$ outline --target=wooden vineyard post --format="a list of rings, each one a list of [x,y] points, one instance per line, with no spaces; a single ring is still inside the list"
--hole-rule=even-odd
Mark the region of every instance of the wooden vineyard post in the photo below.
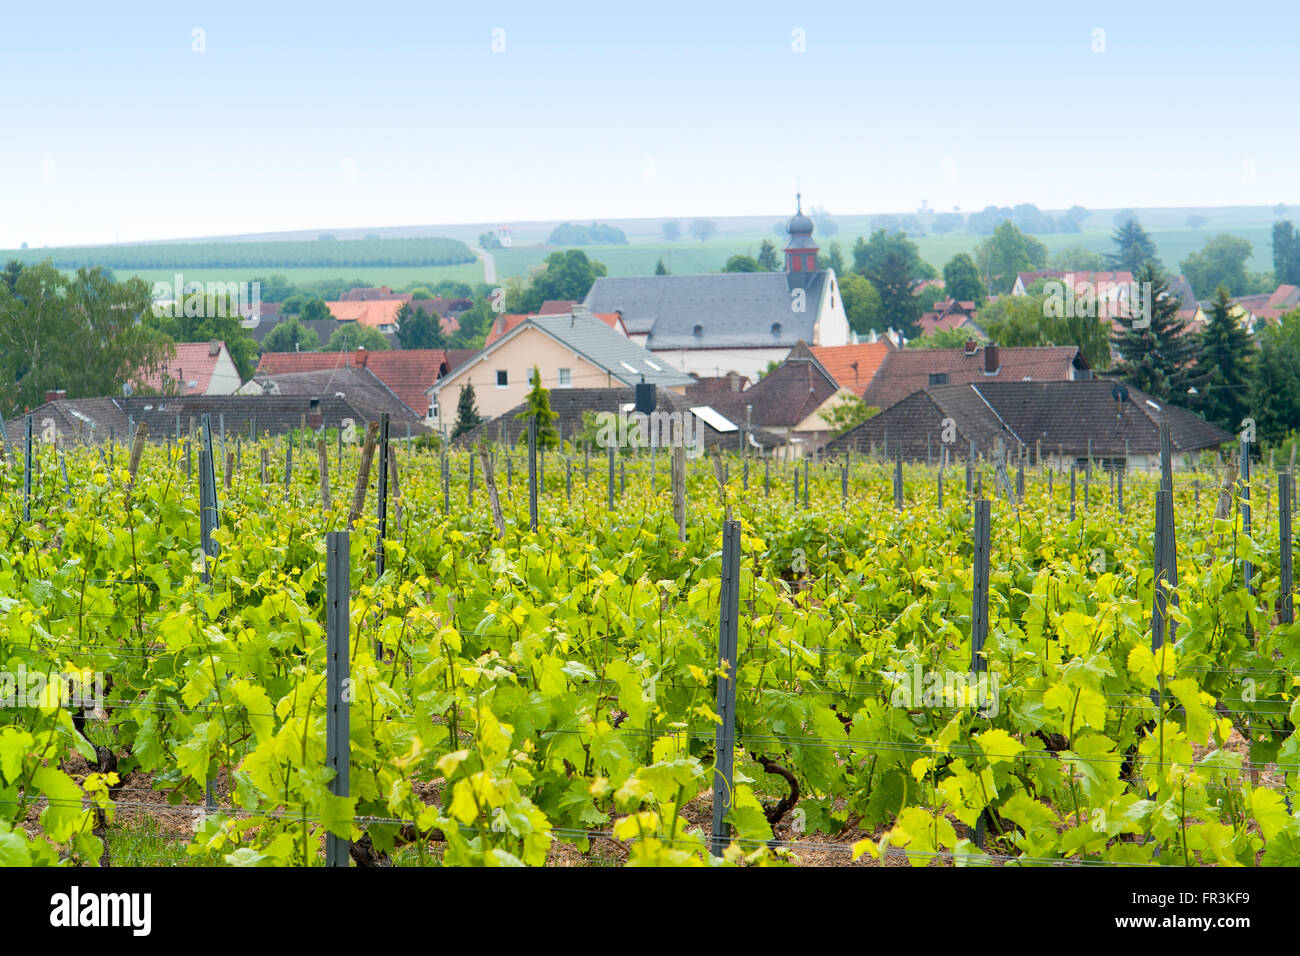
[[[388,448],[388,463],[389,495],[393,502],[393,508],[394,522],[400,530],[402,519],[402,508],[398,472],[396,444],[390,441]]]
[[[473,509],[474,499],[475,477],[475,459],[472,450],[469,457],[468,472],[467,499],[469,509]]]
[[[502,539],[505,533],[505,525],[500,503],[491,456],[486,444],[481,444],[478,450],[479,457],[483,467],[484,480],[497,538]]]
[[[565,456],[565,485],[566,503],[571,505],[572,491],[572,460],[571,455],[566,453]]]
[[[901,451],[896,454],[895,465],[893,476],[893,485],[894,503],[895,509],[901,511],[904,506],[903,484]]]
[[[362,451],[360,463],[355,484],[352,504],[348,520],[349,529],[359,519],[364,509],[365,499],[370,477],[370,473],[376,445],[379,422],[372,421],[367,424],[367,429]]]
[[[327,446],[325,439],[321,438],[317,441],[318,466],[322,508],[323,513],[327,516],[331,508],[331,500],[329,479]]]
[[[988,631],[988,595],[990,572],[991,532],[991,502],[987,499],[977,499],[974,505],[974,547],[971,672],[977,674],[987,671],[987,663],[984,652]]]
[[[349,646],[350,628],[350,536],[348,531],[327,532],[327,629],[326,685],[327,689],[326,736],[326,766],[335,772],[329,783],[330,793],[338,797],[349,797],[350,735],[350,694],[346,691],[350,672]],[[326,839],[326,867],[348,867],[350,854],[350,841],[327,832]]]
[[[1120,468],[1116,475],[1116,486],[1118,510],[1121,516],[1125,513],[1124,492],[1124,486],[1125,468]]]
[[[449,462],[447,453],[444,451],[441,457],[441,476],[443,492],[444,515],[448,516],[450,512],[450,481]]]
[[[263,445],[260,449],[261,455],[261,480],[262,484],[266,484],[269,480],[269,449]]]
[[[376,578],[382,577],[386,564],[385,543],[387,536],[388,514],[388,465],[390,418],[388,412],[380,415],[378,442],[377,446],[379,457],[377,500]]]
[[[770,474],[770,458],[764,458],[764,492],[766,496],[770,496],[771,487]]]
[[[848,492],[848,484],[849,466],[847,458],[841,467],[841,486],[842,504],[847,506]]]
[[[803,502],[804,508],[807,509],[809,505],[809,497],[810,491],[809,486],[810,482],[809,475],[809,458],[804,456],[804,477],[803,491],[804,495]]]
[[[1076,495],[1077,473],[1077,465],[1072,465],[1070,472],[1070,521],[1073,522],[1076,518]]]
[[[286,504],[290,499],[293,463],[293,455],[294,437],[291,431],[287,437],[285,457],[284,493]]]
[[[741,556],[740,524],[733,520],[725,520],[723,533],[719,630],[719,671],[716,683],[716,712],[721,720],[715,734],[715,759],[712,812],[712,854],[721,856],[731,835],[731,826],[723,820],[732,805],[734,773],[736,689],[738,646],[739,589]]]
[[[233,451],[227,451],[225,456],[224,479],[225,490],[230,491],[232,487],[235,464],[236,453]]]
[[[968,456],[966,460],[966,492],[968,499],[974,494],[974,483],[975,453],[974,442],[972,439],[970,443]]]
[[[129,476],[127,487],[129,491],[133,486],[140,465],[144,450],[144,446],[148,431],[147,426],[141,423],[134,428],[134,434],[128,468]]]
[[[678,526],[678,539],[682,542],[686,541],[687,527],[686,488],[686,466],[684,445],[679,441],[672,444],[671,471],[671,489],[674,519]]]

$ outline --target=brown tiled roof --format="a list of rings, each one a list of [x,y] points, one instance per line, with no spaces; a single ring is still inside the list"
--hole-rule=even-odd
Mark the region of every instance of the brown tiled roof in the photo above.
[[[422,416],[428,407],[427,391],[449,368],[446,351],[437,349],[399,350],[298,353],[264,353],[259,363],[257,376],[268,376],[296,372],[319,371],[342,367],[345,363],[367,368],[408,406]]]
[[[714,392],[707,396],[709,405],[736,422],[746,422],[746,406],[752,408],[750,422],[759,427],[792,427],[800,423],[840,389],[837,382],[804,345],[799,342],[783,363],[745,391]]]
[[[893,347],[886,338],[876,342],[839,346],[813,346],[811,352],[841,387],[847,388],[861,396]]]
[[[1074,368],[1085,368],[1076,346],[998,348],[998,371],[991,375],[985,374],[985,347],[979,345],[970,355],[963,349],[909,349],[890,351],[862,396],[869,406],[886,409],[915,392],[929,386],[931,374],[947,374],[947,383],[1004,381],[1019,382],[1028,377],[1033,381],[1068,381]]]
[[[578,304],[579,300],[545,300],[542,304],[537,313],[542,315],[561,314],[565,314],[569,313],[574,305]]]
[[[1184,409],[1151,399],[1147,394],[1128,385],[1128,400],[1119,405],[1113,396],[1114,382],[1101,380],[1067,382],[993,382],[935,386],[917,392],[830,443],[828,449],[832,454],[850,447],[866,452],[872,442],[882,451],[887,432],[891,456],[898,451],[913,461],[938,456],[945,419],[952,418],[957,437],[949,456],[964,459],[973,439],[978,454],[990,454],[999,435],[1012,451],[1021,444],[1032,449],[1040,440],[1044,450],[1076,457],[1087,454],[1090,439],[1094,456],[1111,457],[1124,455],[1126,439],[1131,454],[1159,453],[1159,422],[1168,420],[1174,451],[1200,451],[1232,440],[1233,436]]]
[[[401,302],[408,302],[412,300],[414,293],[394,293],[390,287],[384,286],[382,287],[363,287],[353,288],[341,296],[340,301],[352,302],[363,301],[374,301],[393,300]]]
[[[352,419],[360,429],[369,421],[377,421],[382,411],[359,403],[355,400],[333,396],[231,396],[134,397],[63,400],[44,404],[32,411],[34,423],[37,428],[44,418],[53,418],[63,438],[72,441],[99,442],[112,438],[125,443],[131,421],[147,425],[149,441],[161,442],[174,435],[178,415],[182,434],[188,434],[190,418],[198,424],[203,413],[209,413],[215,437],[223,420],[228,441],[235,435],[248,436],[251,424],[259,434],[283,434],[299,427],[303,417],[312,415],[314,399],[324,427],[338,427],[344,419]],[[21,441],[24,427],[23,417],[18,417],[5,424],[10,441]],[[410,421],[412,435],[425,434],[430,430],[419,422]],[[402,421],[401,426],[404,435],[408,422]]]

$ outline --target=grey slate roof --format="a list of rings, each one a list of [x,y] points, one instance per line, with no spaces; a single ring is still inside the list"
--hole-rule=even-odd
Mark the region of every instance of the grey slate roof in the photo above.
[[[583,303],[594,313],[621,312],[629,332],[653,322],[646,347],[653,350],[664,349],[759,347],[791,347],[800,340],[813,342],[815,321],[828,285],[828,271],[806,273],[773,272],[597,278]],[[792,308],[794,289],[804,289],[804,310],[798,313]],[[702,331],[697,336],[694,330],[698,324]]]
[[[568,315],[548,316],[532,316],[500,341],[505,341],[529,325],[535,326],[602,369],[607,369],[614,378],[631,386],[643,381],[660,386],[688,385],[694,382],[693,377],[658,360],[647,350],[593,317]]]
[[[1129,385],[1129,399],[1117,408],[1110,380],[1044,382],[985,382],[931,387],[916,392],[828,444],[828,454],[842,453],[850,448],[866,453],[873,443],[882,452],[887,438],[889,456],[901,452],[906,459],[921,460],[939,456],[944,419],[951,418],[957,430],[950,458],[966,459],[972,439],[979,455],[991,453],[999,436],[1012,451],[1021,443],[1031,449],[1041,440],[1043,451],[1078,457],[1088,453],[1090,439],[1093,456],[1122,457],[1127,439],[1130,454],[1158,454],[1160,421],[1169,421],[1172,445],[1176,452],[1200,451],[1232,440],[1233,436],[1184,409],[1158,401]]]

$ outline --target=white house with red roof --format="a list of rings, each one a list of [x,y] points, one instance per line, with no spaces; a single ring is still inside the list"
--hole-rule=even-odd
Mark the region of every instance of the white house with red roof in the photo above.
[[[167,394],[194,395],[233,395],[241,386],[242,380],[224,342],[214,340],[209,342],[179,343],[172,346],[158,369],[139,375],[134,385]]]

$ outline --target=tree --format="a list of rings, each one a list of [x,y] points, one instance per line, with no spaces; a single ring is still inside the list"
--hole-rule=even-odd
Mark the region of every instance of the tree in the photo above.
[[[865,336],[872,331],[882,332],[885,327],[882,317],[882,306],[880,294],[871,281],[856,273],[848,272],[839,276],[838,280],[840,293],[847,319],[852,330],[860,336]]]
[[[680,238],[682,231],[682,227],[680,222],[675,220],[670,220],[662,223],[661,230],[664,239],[670,242],[675,242]]]
[[[665,265],[663,258],[661,256],[657,261],[654,274],[660,276],[668,275],[669,273]]]
[[[480,248],[485,250],[502,248],[502,244],[496,234],[491,231],[486,231],[478,236],[478,244]]]
[[[443,279],[436,283],[431,290],[434,296],[447,299],[470,299],[474,297],[474,291],[469,284],[459,280]]]
[[[544,262],[541,270],[534,275],[530,284],[517,290],[507,289],[507,310],[521,314],[537,312],[545,300],[584,300],[596,279],[607,274],[606,265],[591,259],[580,249],[551,252]]]
[[[322,351],[354,351],[361,348],[371,351],[389,350],[388,341],[378,329],[353,321],[341,324],[332,334],[327,344],[323,347]]]
[[[49,262],[22,267],[10,289],[7,271],[0,285],[0,409],[7,415],[42,404],[46,390],[64,388],[70,398],[116,395],[123,383],[134,380],[143,372],[158,369],[166,356],[167,340],[139,320],[151,311],[151,287],[138,277],[116,284],[102,269],[80,269],[74,276],[65,276]]]
[[[996,228],[992,236],[977,245],[974,258],[979,272],[984,276],[987,290],[1005,295],[1013,289],[1018,272],[1034,270],[1041,270],[1046,262],[1046,247],[1038,240],[1024,234],[1012,221],[1006,220]]]
[[[1048,261],[1049,268],[1054,271],[1069,272],[1088,272],[1105,270],[1105,260],[1102,254],[1092,251],[1081,245],[1076,244],[1064,247],[1051,254]]]
[[[690,225],[690,231],[693,236],[702,242],[706,241],[717,233],[717,226],[712,220],[706,219],[694,219]]]
[[[1113,223],[1117,229],[1121,229],[1131,223],[1139,221],[1137,215],[1132,209],[1126,208],[1117,211],[1113,217]]]
[[[422,308],[415,308],[409,303],[403,303],[397,314],[397,336],[402,349],[441,349],[446,347],[441,328],[441,318],[435,314],[431,316]]]
[[[821,252],[820,263],[824,268],[834,271],[837,276],[845,276],[848,271],[843,255],[841,243],[837,240],[831,242],[827,248]]]
[[[1247,284],[1246,263],[1252,255],[1253,247],[1248,240],[1228,234],[1219,234],[1207,242],[1200,252],[1194,252],[1180,262],[1180,268],[1198,298],[1208,297],[1221,285],[1226,286],[1230,296],[1246,295]]]
[[[1109,324],[1087,310],[1071,310],[1074,314],[1062,314],[1066,311],[1054,308],[1055,303],[1044,293],[1041,282],[1034,284],[1025,296],[1003,296],[985,306],[978,314],[978,323],[995,343],[1006,347],[1076,346],[1092,369],[1104,369],[1110,364]]]
[[[1229,431],[1236,431],[1250,408],[1249,389],[1255,345],[1249,334],[1232,314],[1229,290],[1224,284],[1216,288],[1205,329],[1200,333],[1196,355],[1196,385],[1198,394],[1193,404],[1207,420]]]
[[[834,438],[845,433],[880,412],[878,407],[867,405],[863,399],[855,395],[851,395],[822,413],[821,417],[830,428],[830,437]]]
[[[482,420],[476,407],[474,387],[472,383],[467,383],[460,391],[457,407],[457,419],[451,435],[452,441],[475,428]]]
[[[256,277],[251,281],[257,284],[260,300],[264,302],[283,302],[296,292],[295,286],[282,274],[274,274],[268,277]]]
[[[978,309],[985,303],[986,291],[980,279],[978,270],[972,257],[966,253],[959,253],[951,258],[943,269],[945,293],[956,301],[973,301]]]
[[[723,273],[751,273],[764,271],[758,261],[752,256],[738,254],[730,257],[722,269]]]
[[[615,227],[594,222],[587,226],[570,224],[566,222],[554,228],[547,239],[547,245],[574,246],[601,244],[627,244],[627,238],[623,231]]]
[[[839,225],[824,207],[814,206],[810,209],[809,218],[813,221],[817,234],[827,238],[837,235],[839,231]]]
[[[965,224],[965,219],[961,214],[949,212],[937,215],[930,228],[931,233],[938,235],[950,233],[962,228]]]
[[[1193,229],[1199,229],[1208,224],[1208,217],[1200,214],[1191,214],[1186,217],[1184,225],[1188,228]]]
[[[318,298],[310,298],[303,303],[300,314],[301,321],[318,321],[331,319],[332,315],[325,302]]]
[[[771,272],[779,271],[781,267],[780,258],[775,243],[766,238],[761,241],[757,261],[762,271]]]
[[[559,446],[560,436],[555,424],[559,417],[559,413],[552,410],[549,404],[549,392],[543,387],[539,369],[535,366],[531,380],[532,386],[527,397],[527,409],[515,415],[515,419],[526,424],[529,418],[535,416],[537,420],[537,447],[541,449],[553,449]],[[528,435],[526,426],[521,432],[517,443],[527,445]]]
[[[1259,332],[1259,346],[1249,387],[1250,410],[1256,421],[1260,437],[1270,441],[1279,441],[1300,428],[1300,308],[1283,315],[1276,325],[1268,324]]]
[[[934,348],[947,349],[964,347],[966,342],[974,337],[971,333],[958,329],[937,329],[931,334],[912,339],[907,342],[907,348]]]
[[[1185,322],[1178,315],[1182,300],[1168,294],[1168,284],[1162,272],[1154,262],[1148,260],[1134,276],[1143,291],[1143,306],[1149,306],[1150,317],[1138,314],[1117,319],[1120,327],[1112,337],[1113,345],[1121,360],[1115,371],[1117,376],[1158,399],[1187,405],[1188,365],[1193,358],[1196,345],[1194,337],[1185,335]],[[1139,320],[1150,324],[1139,328]]]
[[[1300,285],[1300,235],[1291,221],[1282,221],[1274,224],[1272,232],[1272,247],[1275,279],[1280,284]]]
[[[477,350],[481,348],[496,314],[486,294],[476,298],[470,308],[456,315],[459,327],[450,337],[448,348]]]
[[[1116,216],[1117,226],[1111,240],[1116,244],[1116,252],[1105,255],[1109,269],[1129,271],[1135,275],[1149,262],[1159,266],[1154,242],[1142,227],[1135,215],[1128,210],[1130,217],[1121,224]]]
[[[264,338],[261,347],[262,353],[277,352],[314,351],[320,348],[319,338],[314,330],[302,326],[296,317],[291,317],[276,324]]]
[[[891,234],[881,229],[874,231],[868,241],[859,236],[853,250],[855,271],[869,280],[879,294],[881,303],[881,320],[912,338],[916,333],[916,322],[920,314],[920,304],[912,292],[913,283],[926,273],[917,246],[901,233]]]

